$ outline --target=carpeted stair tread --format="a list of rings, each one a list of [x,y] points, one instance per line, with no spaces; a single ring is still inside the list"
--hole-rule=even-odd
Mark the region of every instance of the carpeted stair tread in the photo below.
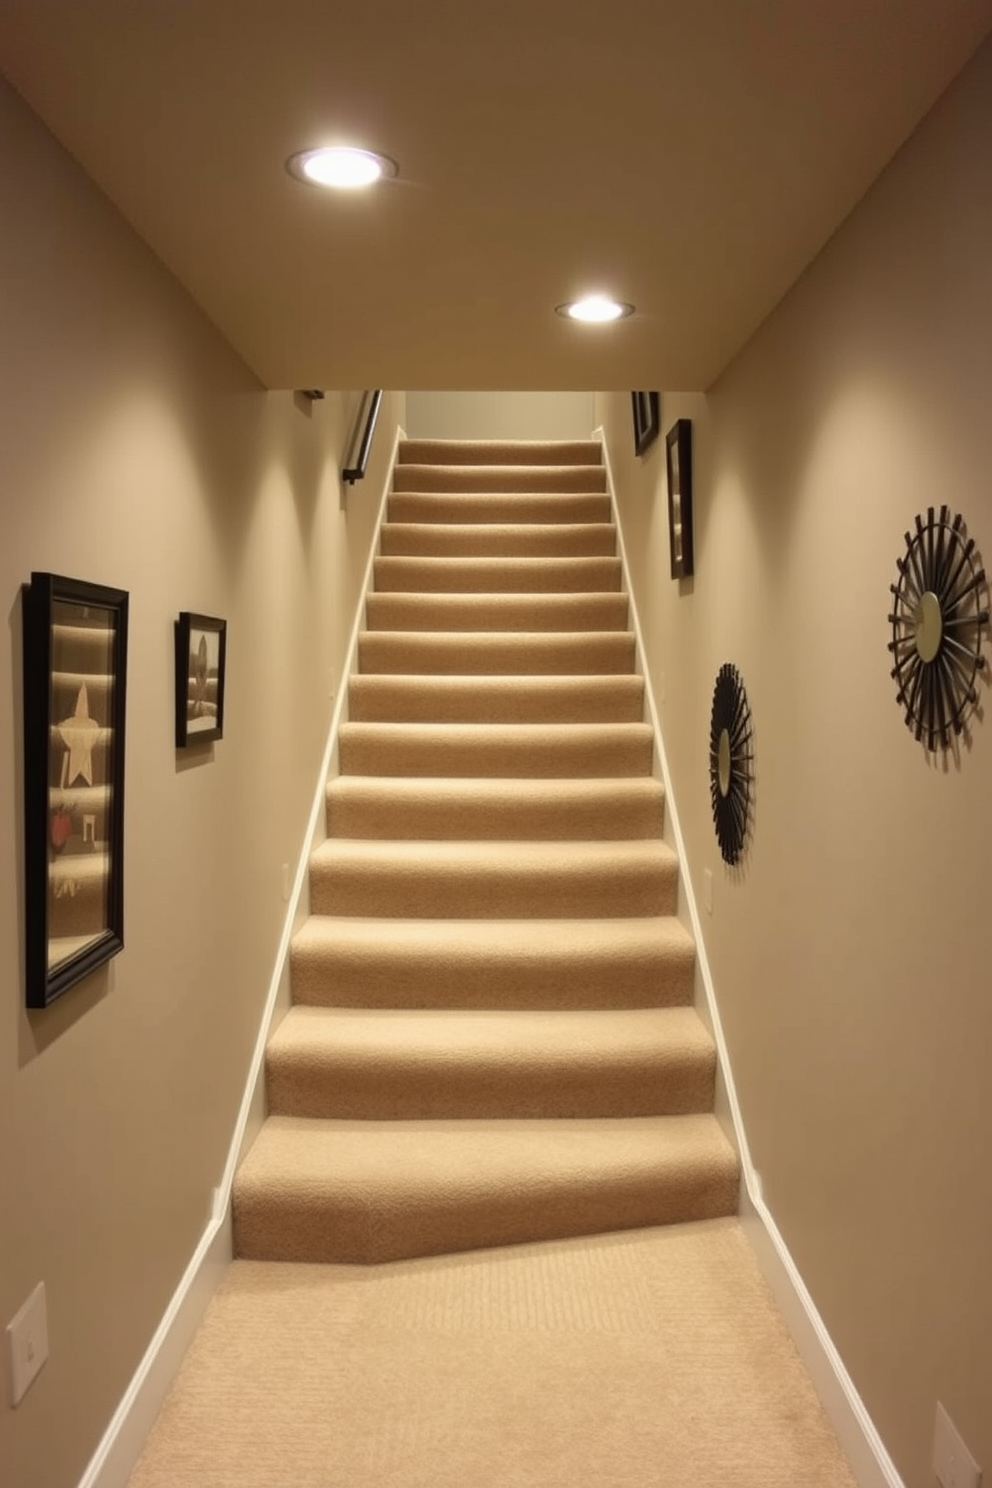
[[[362,1122],[269,1117],[239,1171],[234,1190],[235,1253],[246,1259],[366,1263],[729,1215],[736,1211],[739,1180],[738,1159],[712,1114],[614,1119]]]
[[[404,439],[399,442],[398,458],[399,464],[466,465],[602,465],[602,448],[596,440],[549,441]]]
[[[366,596],[366,625],[369,630],[504,632],[526,632],[623,631],[627,625],[628,601],[625,593],[537,594],[451,594],[379,593],[372,591]]]
[[[349,680],[348,707],[351,722],[547,723],[641,722],[644,714],[644,680],[640,675],[570,676],[424,676],[396,674],[355,674]]]
[[[550,779],[367,776],[342,774],[330,781],[327,788],[327,832],[331,837],[430,840],[452,839],[581,840],[648,838],[661,835],[664,814],[664,790],[661,783],[647,776],[597,779],[581,778]]]
[[[665,803],[645,701],[601,450],[595,441],[523,443],[402,441],[377,553],[326,802],[327,839],[310,853],[309,916],[291,939],[292,1006],[269,1040],[265,1061],[269,1114],[238,1173],[234,1201],[235,1248],[241,1257],[279,1261],[367,1263],[719,1217],[737,1212],[739,1162],[713,1111],[717,1051],[694,1006],[695,946],[677,917],[679,860],[662,838]]]
[[[539,778],[579,776],[618,777],[649,774],[652,762],[653,730],[647,723],[502,724],[406,723],[342,723],[338,742],[341,774],[400,776],[445,776]]]
[[[292,993],[297,1004],[361,1008],[562,1009],[612,1009],[686,1005],[692,1001],[695,959],[693,938],[674,916],[593,919],[425,919],[328,916],[313,914],[304,923],[292,941]]]
[[[446,632],[362,631],[358,639],[359,668],[365,674],[514,675],[572,675],[583,672],[616,675],[633,673],[635,658],[635,642],[632,634],[624,630],[591,632]]]
[[[518,492],[527,494],[548,493],[606,493],[606,473],[602,463],[585,465],[571,464],[548,465],[515,463],[509,464],[398,464],[394,470],[393,489],[395,493],[444,492],[459,494],[473,492],[489,493]]]
[[[679,861],[670,848],[659,840],[608,842],[423,842],[329,839],[314,850],[310,864],[310,900],[313,913],[351,916],[479,918],[543,918],[659,916],[676,912]]]
[[[601,524],[611,521],[610,497],[604,491],[588,492],[508,491],[492,492],[394,491],[387,500],[388,522],[440,524]]]
[[[498,522],[469,524],[429,522],[385,522],[381,528],[380,551],[383,556],[402,557],[614,557],[616,550],[616,531],[610,522],[558,523],[547,524]]]
[[[535,556],[505,557],[401,556],[377,556],[374,561],[374,583],[376,592],[431,593],[553,593],[618,592],[621,587],[621,564],[617,557]]]
[[[701,1112],[713,1109],[715,1045],[693,1008],[614,1011],[370,1011],[293,1007],[272,1036],[265,1055],[269,1113],[320,1119],[396,1120],[556,1118],[608,1118]]]

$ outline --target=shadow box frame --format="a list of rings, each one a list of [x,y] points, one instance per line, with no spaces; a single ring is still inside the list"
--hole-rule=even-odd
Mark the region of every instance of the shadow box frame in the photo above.
[[[213,742],[223,737],[226,681],[226,640],[227,624],[226,619],[185,611],[180,613],[175,625],[175,746],[180,749]],[[216,699],[211,722],[198,720],[191,712],[201,705],[209,676],[209,652],[214,649],[217,668]],[[195,669],[194,653],[202,644],[207,668],[200,679],[191,674]],[[200,681],[201,695],[197,698],[194,687]]]
[[[680,579],[692,576],[694,571],[692,441],[690,419],[678,419],[666,435],[666,461],[671,579]]]
[[[47,572],[32,572],[30,583],[22,587],[24,745],[24,839],[25,996],[28,1009],[44,1009],[124,948],[124,814],[128,592]],[[58,899],[78,897],[85,908],[95,897],[102,910],[99,927],[89,934],[58,937],[52,934]],[[83,652],[93,652],[94,663],[89,670],[82,656],[72,656],[71,631],[78,629]],[[71,713],[65,700],[75,692],[77,697]],[[59,939],[67,943],[64,956],[56,953]]]
[[[660,433],[660,394],[656,391],[633,391],[631,395],[635,454],[639,456],[643,455]]]

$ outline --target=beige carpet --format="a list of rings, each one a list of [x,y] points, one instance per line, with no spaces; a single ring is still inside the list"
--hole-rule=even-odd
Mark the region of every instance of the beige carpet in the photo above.
[[[132,1478],[130,1488],[851,1488],[852,1480],[737,1223],[738,1160],[713,1114],[715,1047],[692,1005],[694,944],[675,916],[679,863],[663,841],[664,792],[656,779],[598,447],[431,444],[403,446],[339,746],[341,773],[327,785],[328,838],[312,856],[310,916],[292,946],[293,1006],[271,1038],[267,1055],[268,1118],[237,1176],[234,1198],[236,1260],[210,1309]]]
[[[401,444],[338,748],[339,772],[327,786],[327,837],[310,859],[309,918],[292,947],[293,1008],[271,1041],[267,1061],[268,1119],[237,1177],[234,1196],[235,1246],[241,1258],[290,1262],[371,1262],[729,1215],[737,1210],[738,1161],[712,1113],[715,1063],[713,1043],[692,1006],[694,947],[676,917],[680,864],[662,838],[665,806],[635,653],[600,449],[596,444],[407,443]]]
[[[854,1488],[851,1476],[735,1219],[366,1267],[300,1266],[235,1262],[213,1303],[131,1478],[129,1488]]]

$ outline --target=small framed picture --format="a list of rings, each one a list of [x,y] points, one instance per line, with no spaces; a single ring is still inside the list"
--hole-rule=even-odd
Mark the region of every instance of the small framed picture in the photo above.
[[[181,612],[176,623],[176,746],[180,748],[221,739],[223,735],[226,649],[226,620],[189,612]]]
[[[635,451],[638,456],[642,455],[658,436],[660,424],[660,398],[658,392],[635,391],[631,394]]]
[[[125,717],[128,594],[124,591],[37,571],[22,591],[24,696],[25,969],[27,1007],[44,1008],[123,948],[123,880]]]
[[[679,419],[666,434],[666,453],[671,572],[672,579],[687,577],[693,574],[692,468],[691,419]]]

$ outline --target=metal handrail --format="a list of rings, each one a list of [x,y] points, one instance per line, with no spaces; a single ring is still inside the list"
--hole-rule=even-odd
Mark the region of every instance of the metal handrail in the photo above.
[[[364,393],[358,421],[356,425],[356,433],[361,420],[363,410],[367,409],[357,460],[342,470],[342,480],[352,485],[358,480],[364,478],[367,468],[371,446],[382,397],[382,389]]]

